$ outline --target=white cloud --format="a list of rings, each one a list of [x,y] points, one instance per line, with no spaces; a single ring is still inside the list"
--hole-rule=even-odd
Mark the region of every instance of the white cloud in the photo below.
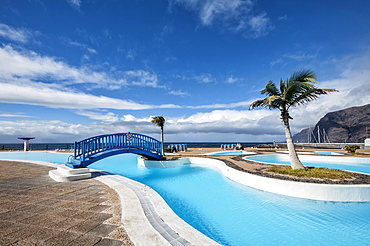
[[[157,87],[162,87],[158,85],[158,78],[156,74],[155,73],[151,73],[147,71],[141,70],[134,70],[132,71],[128,71],[124,72],[124,76],[125,75],[131,80],[131,84],[134,85],[140,86]]]
[[[252,16],[248,21],[248,23],[250,27],[251,31],[248,35],[253,36],[251,37],[257,38],[263,36],[265,36],[272,28],[272,26],[270,22],[270,19],[267,17],[265,12],[263,12],[258,15],[254,16]]]
[[[153,108],[162,106],[156,106],[140,104],[131,101],[101,96],[97,96],[84,93],[78,93],[71,91],[67,91],[52,87],[48,85],[40,83],[35,84],[31,82],[25,83],[12,84],[4,82],[0,82],[0,85],[2,89],[2,93],[0,95],[0,102],[7,103],[21,104],[45,106],[51,108],[81,109],[118,109],[137,110]]]
[[[80,68],[80,69],[72,67],[65,63],[56,59],[58,58],[50,57],[44,57],[34,52],[26,51],[21,52],[15,50],[10,46],[6,46],[0,49],[0,77],[17,77],[28,78],[34,80],[39,80],[47,78],[60,81],[68,81],[74,83],[96,83],[107,80],[113,83],[119,83],[108,77],[107,73],[101,72],[101,73],[92,71],[86,68]]]
[[[176,57],[172,56],[168,56],[164,58],[164,61],[168,63],[173,63],[177,61],[178,59]]]
[[[300,61],[316,59],[317,57],[317,55],[315,54],[309,54],[305,52],[297,52],[299,53],[291,54],[287,54],[283,56],[286,57],[292,60],[296,61]]]
[[[101,121],[110,123],[117,122],[119,118],[117,117],[119,116],[111,112],[106,113],[89,111],[84,110],[80,110],[76,112],[76,114],[88,117],[89,119]]]
[[[282,64],[283,63],[283,59],[280,58],[274,61],[270,62],[270,66],[272,67],[276,65],[277,64]]]
[[[324,62],[316,60],[318,59],[318,53],[319,52],[315,51],[312,53],[299,51],[294,53],[289,53],[281,55],[281,57],[275,60],[270,62],[270,66],[273,67],[278,64],[282,67],[283,67],[290,63],[291,64],[304,64],[301,66],[308,67],[306,66],[311,67],[317,65],[319,62],[320,64],[321,65],[329,62],[326,61]]]
[[[118,71],[111,71],[107,72],[103,71],[97,71],[92,68],[86,67],[73,67],[62,61],[61,61],[54,57],[43,56],[31,51],[18,51],[7,45],[0,49],[0,78],[6,79],[13,78],[24,78],[35,81],[54,81],[54,83],[71,84],[90,84],[95,88],[118,89],[124,86],[142,86],[158,88],[164,88],[158,84],[158,79],[157,74],[142,70]]]
[[[320,81],[320,74],[318,74],[318,82],[316,85],[320,88],[333,88],[339,90],[339,92],[334,92],[327,95],[323,95],[317,100],[296,108],[291,109],[291,116],[295,119],[291,121],[292,132],[296,133],[305,128],[313,126],[327,113],[351,107],[365,105],[370,103],[370,47],[369,47],[360,53],[346,57],[336,59],[336,63],[341,71],[340,73],[333,75],[333,79],[322,81]]]
[[[236,78],[233,76],[231,76],[227,78],[226,81],[227,83],[231,84],[235,83],[240,80],[242,80],[240,78]]]
[[[250,99],[249,101],[245,101],[233,103],[225,104],[218,104],[204,105],[192,106],[188,106],[188,108],[197,109],[219,109],[224,108],[229,109],[239,107],[249,107],[252,101]]]
[[[77,9],[80,9],[81,4],[81,0],[67,0],[69,4],[73,7]]]
[[[57,120],[51,121],[28,121],[0,121],[0,134],[2,141],[7,142],[15,142],[19,136],[27,135],[35,137],[37,142],[71,142],[88,137],[103,134],[110,133],[114,133],[114,131],[108,127],[100,127],[107,124],[92,124],[88,125],[78,124],[72,124]]]
[[[85,44],[70,40],[66,38],[65,37],[65,41],[68,45],[78,47],[82,50],[88,51],[89,53],[93,54],[97,54],[97,51],[89,46],[90,45]]]
[[[131,49],[129,49],[126,55],[126,58],[132,60],[133,61],[135,59],[136,55],[137,55],[135,50]]]
[[[333,88],[340,91],[320,96],[318,100],[309,103],[292,109],[290,113],[293,118],[291,125],[292,133],[294,134],[305,128],[313,126],[327,113],[355,106],[362,106],[370,103],[370,47],[359,54],[350,56],[337,60],[341,65],[342,72],[332,79],[325,81],[318,80],[317,86],[320,88]],[[221,133],[229,131],[235,134],[240,131],[250,135],[251,138],[255,135],[265,135],[267,141],[280,140],[284,140],[283,124],[280,119],[280,112],[277,110],[267,110],[266,109],[249,111],[239,110],[216,110],[206,113],[198,113],[188,117],[176,120],[177,124],[186,123],[186,127],[182,125],[183,129],[195,132],[198,134],[204,134],[208,131],[213,130],[214,132]],[[263,98],[263,94],[262,96],[251,100],[228,104],[201,105],[189,108],[202,109],[227,109],[241,107],[249,107],[250,103],[257,99]],[[267,136],[275,138],[267,139]],[[253,137],[250,141],[254,141]],[[263,139],[262,137],[257,139]]]
[[[180,90],[175,90],[177,91],[170,91],[168,94],[172,95],[177,96],[183,97],[190,96],[187,92],[184,92]]]
[[[211,74],[200,74],[202,75],[195,76],[189,79],[193,79],[200,82],[205,83],[209,83],[215,81],[215,80],[212,76]]]
[[[233,18],[238,17],[243,13],[247,12],[253,7],[253,2],[249,0],[172,0],[171,3],[182,4],[189,8],[198,12],[200,18],[203,25],[211,25],[215,19],[225,19],[225,20]]]
[[[222,134],[247,134],[251,136],[264,135],[272,135],[277,136],[279,135],[284,136],[283,125],[279,118],[279,113],[276,111],[272,111],[263,109],[254,111],[242,110],[216,110],[204,113],[196,113],[188,117],[166,117],[165,130],[166,134],[175,136],[182,133],[185,133],[193,136],[199,134],[213,133]],[[140,128],[142,132],[149,133],[157,132],[150,122],[150,118],[137,118],[131,115],[128,115],[124,117],[126,123],[130,121],[133,126],[136,123],[140,123]],[[267,127],[262,127],[260,126],[268,123]]]
[[[152,117],[152,116],[142,118],[138,118],[130,114],[126,115],[123,115],[121,118],[122,121],[125,122],[144,122],[149,123],[151,121]]]
[[[27,30],[18,29],[18,30],[11,27],[5,24],[0,23],[0,36],[4,37],[10,40],[21,43],[27,43],[30,37],[30,32],[26,31]]]
[[[17,117],[23,118],[32,117],[27,115],[26,115],[23,113],[2,113],[1,115],[0,113],[0,117],[12,117],[19,118]]]
[[[247,142],[260,141],[284,141],[285,137],[279,111],[263,109],[259,110],[231,110],[231,108],[248,107],[252,101],[258,98],[252,100],[226,104],[203,105],[187,108],[194,109],[218,109],[207,112],[197,113],[181,117],[166,117],[165,132],[165,140],[170,141],[243,141]],[[296,133],[304,128],[312,126],[322,117],[329,112],[355,106],[363,105],[370,103],[370,48],[356,56],[345,57],[340,61],[343,65],[342,72],[336,77],[330,80],[318,82],[317,86],[323,88],[337,88],[340,92],[322,96],[316,101],[291,109],[290,115],[294,118],[291,122],[292,134]],[[154,124],[150,123],[150,117],[138,117],[132,114],[127,114],[117,119],[117,115],[103,111],[90,111],[85,110],[80,114],[99,121],[92,124],[71,124],[60,121],[18,121],[14,122],[0,121],[0,135],[8,137],[16,135],[21,135],[25,132],[29,133],[38,139],[50,136],[55,138],[60,137],[69,141],[96,135],[119,132],[138,132],[159,138],[159,130]],[[63,91],[56,87],[45,86],[44,88],[38,83],[39,87],[32,89],[33,84],[14,87],[5,83],[1,85],[3,92],[0,96],[2,102],[18,102],[44,106],[83,109],[100,108],[129,109],[155,108],[154,106],[137,104],[129,101]],[[161,105],[155,107],[178,107],[174,105]],[[18,90],[19,94],[11,94]],[[11,98],[3,98],[7,96]]]
[[[209,83],[217,81],[215,80],[211,74],[207,73],[203,73],[203,74],[191,76],[185,76],[178,75],[174,77],[184,80],[194,80],[203,83]]]
[[[267,34],[272,29],[272,25],[270,20],[265,12],[255,15],[252,12],[256,1],[248,0],[170,0],[169,3],[172,8],[174,4],[183,5],[189,9],[198,13],[200,21],[203,26],[211,27],[214,26],[223,30],[228,30],[234,32],[241,33],[246,37],[258,38]]]
[[[248,11],[254,3],[252,1],[234,0],[213,0],[211,1],[205,1],[201,9],[200,14],[201,20],[204,25],[209,25],[213,22],[215,18],[220,18],[229,19],[235,17],[239,17],[240,14],[247,9]]]
[[[283,132],[282,128],[282,124],[279,120],[278,113],[274,111],[264,110],[249,111],[225,110],[216,110],[208,113],[197,113],[188,117],[184,117],[176,118],[166,117],[165,132],[165,137],[166,141],[194,141],[200,136],[205,137],[197,141],[209,141],[210,138],[219,137],[214,141],[223,141],[233,135],[233,141],[254,141],[258,139],[266,142],[269,137],[275,139]],[[152,136],[159,139],[160,129],[150,122],[151,117],[138,118],[132,115],[124,115],[119,121],[107,120],[113,115],[109,113],[100,115],[85,111],[81,111],[82,115],[93,117],[101,121],[90,124],[73,124],[60,121],[0,121],[0,135],[3,141],[25,134],[36,137],[37,141],[56,142],[71,142],[93,136],[103,134],[122,132],[136,132]],[[269,127],[261,128],[259,124],[266,124],[266,122],[270,123]],[[269,117],[274,120],[274,125],[269,122]],[[257,136],[262,134],[266,139]]]

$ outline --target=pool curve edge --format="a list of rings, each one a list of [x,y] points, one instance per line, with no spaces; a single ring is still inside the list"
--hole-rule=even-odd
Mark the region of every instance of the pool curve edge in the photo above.
[[[360,185],[334,184],[322,184],[299,182],[264,177],[236,170],[228,166],[222,161],[209,158],[191,157],[185,157],[178,160],[170,161],[152,161],[141,158],[138,159],[139,166],[140,165],[151,167],[174,167],[189,164],[194,164],[217,168],[223,175],[234,181],[250,187],[269,192],[300,198],[315,200],[341,202],[370,202],[370,185],[366,184]]]

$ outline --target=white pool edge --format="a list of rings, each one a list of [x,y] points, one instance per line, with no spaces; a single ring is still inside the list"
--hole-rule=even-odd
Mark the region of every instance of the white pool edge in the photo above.
[[[185,157],[187,158],[182,158],[177,161],[172,161],[162,162],[160,167],[164,167],[166,165],[169,167],[179,166],[185,164],[194,164],[217,168],[223,175],[234,181],[253,188],[265,191],[283,195],[314,200],[344,202],[370,202],[370,185],[365,184],[363,185],[326,184],[322,184],[299,182],[283,180],[265,177],[244,172],[234,169],[228,166],[222,161],[209,158],[193,157]],[[139,164],[147,166],[155,167],[157,162],[155,161],[150,161],[139,158]]]

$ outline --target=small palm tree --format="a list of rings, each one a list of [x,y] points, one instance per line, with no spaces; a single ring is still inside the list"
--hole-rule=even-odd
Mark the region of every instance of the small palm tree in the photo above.
[[[317,99],[319,95],[321,95],[336,91],[335,89],[321,89],[314,86],[316,77],[313,71],[309,70],[299,70],[301,71],[294,72],[288,80],[280,80],[280,85],[279,89],[272,81],[268,82],[263,90],[261,90],[261,94],[267,95],[267,97],[263,99],[254,101],[250,106],[249,110],[260,107],[263,107],[271,109],[279,109],[281,113],[281,118],[284,124],[285,133],[287,145],[290,157],[291,165],[292,169],[304,169],[304,167],[299,159],[294,146],[290,129],[289,120],[293,119],[289,114],[289,109],[292,107],[304,104]]]
[[[165,118],[162,116],[153,116],[151,122],[152,123],[160,127],[161,129],[161,143],[162,141],[161,151],[162,157],[164,154],[164,128]]]

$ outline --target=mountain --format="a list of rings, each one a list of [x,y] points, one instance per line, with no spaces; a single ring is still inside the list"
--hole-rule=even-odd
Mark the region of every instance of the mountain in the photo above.
[[[370,104],[358,107],[353,107],[333,112],[328,113],[322,118],[319,121],[313,128],[307,128],[296,134],[293,137],[294,142],[305,143],[309,142],[314,143],[320,142],[343,143],[363,143],[366,137],[370,137]],[[368,136],[366,136],[368,131]]]

